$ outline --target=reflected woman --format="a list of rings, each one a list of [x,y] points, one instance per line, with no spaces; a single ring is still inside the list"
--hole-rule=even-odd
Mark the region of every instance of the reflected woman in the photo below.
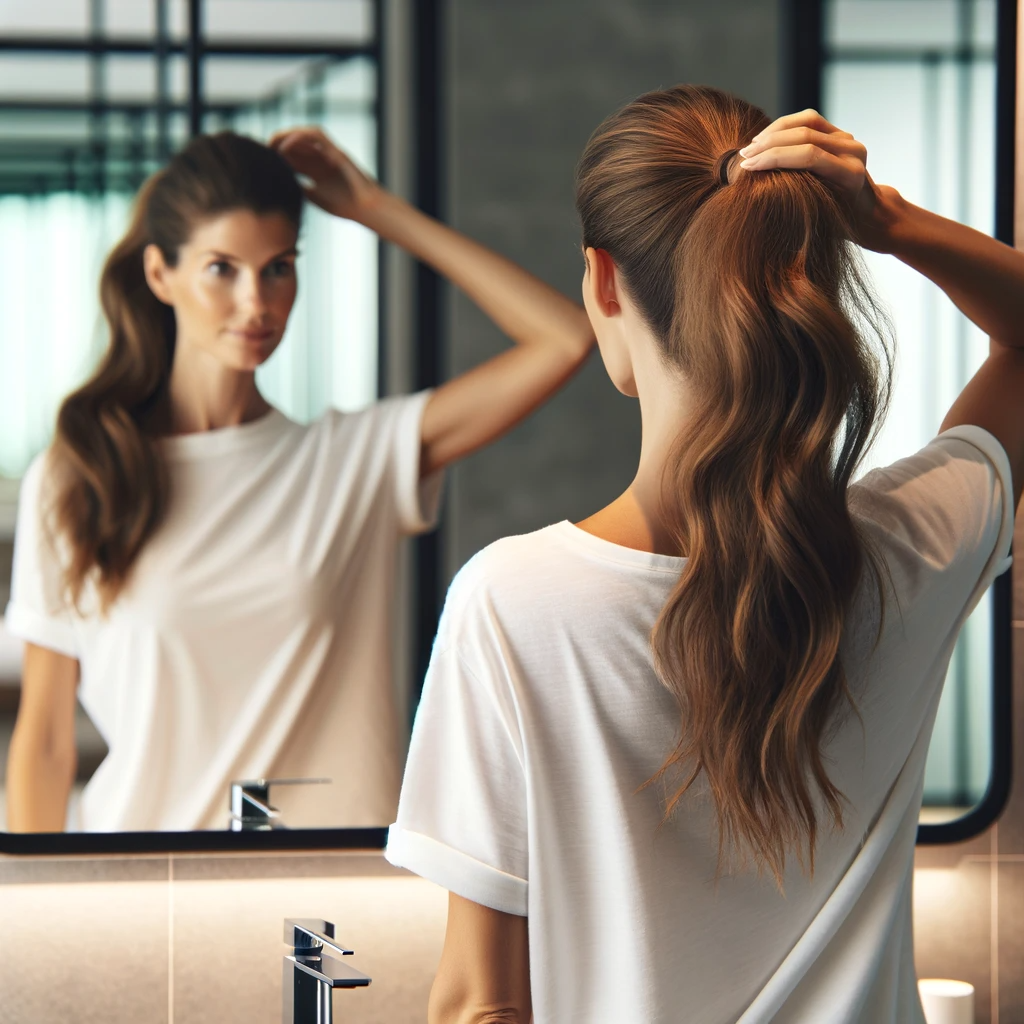
[[[74,715],[77,694],[110,750],[73,809],[69,827],[88,831],[225,828],[231,780],[276,776],[327,776],[334,786],[317,793],[321,825],[381,826],[393,818],[401,771],[400,726],[392,693],[389,653],[397,549],[401,536],[429,529],[435,520],[441,470],[511,429],[569,379],[590,352],[594,337],[585,311],[515,265],[426,216],[371,181],[317,128],[281,132],[269,146],[229,133],[196,138],[142,188],[128,234],[109,256],[100,285],[111,343],[95,375],[61,406],[54,445],[29,468],[22,485],[8,628],[26,641],[21,701],[8,763],[8,824],[13,831],[63,830],[76,766]],[[331,411],[307,427],[290,421],[260,395],[254,374],[281,342],[296,294],[296,255],[304,196],[295,172],[312,180],[306,196],[329,213],[359,222],[433,266],[464,291],[518,344],[432,392],[385,400],[355,414]]]

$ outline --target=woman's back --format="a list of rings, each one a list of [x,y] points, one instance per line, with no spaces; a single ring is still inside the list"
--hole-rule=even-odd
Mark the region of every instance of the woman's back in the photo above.
[[[691,788],[664,823],[666,787],[649,784],[678,738],[677,701],[654,673],[650,632],[678,579],[685,560],[623,548],[566,523],[489,546],[462,570],[449,595],[421,706],[389,857],[477,903],[529,918],[532,1007],[537,1021],[686,1021],[690,1024],[766,1021],[897,1022],[919,1019],[910,930],[911,868],[926,750],[942,681],[959,626],[1006,561],[1013,521],[1009,461],[996,439],[978,428],[956,428],[908,459],[871,474],[849,492],[854,518],[891,575],[881,636],[876,583],[866,574],[844,631],[842,655],[857,712],[841,711],[824,744],[831,780],[844,795],[845,828],[820,834],[812,878],[790,857],[782,895],[771,878],[728,865],[716,882],[720,842],[713,803],[701,783]]]

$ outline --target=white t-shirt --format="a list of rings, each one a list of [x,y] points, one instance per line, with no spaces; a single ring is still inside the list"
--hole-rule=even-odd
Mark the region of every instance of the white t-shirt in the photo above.
[[[810,1024],[901,1024],[922,1019],[914,974],[911,926],[912,861],[927,745],[946,667],[960,627],[994,577],[1006,569],[1013,524],[1009,463],[1000,443],[979,427],[961,427],[946,432],[912,457],[871,473],[850,489],[851,508],[891,569],[894,589],[879,646],[872,651],[878,619],[877,593],[865,582],[844,633],[844,662],[863,722],[846,712],[827,746],[831,777],[849,800],[845,830],[821,839],[812,881],[791,863],[782,897],[773,882],[749,871],[727,873],[716,885],[717,831],[706,791],[692,790],[663,828],[664,790],[640,787],[654,775],[677,740],[678,705],[653,672],[650,631],[679,576],[684,560],[623,548],[564,523],[492,544],[466,565],[451,586],[416,719],[396,823],[391,827],[387,858],[476,903],[529,918],[531,980],[535,1023]]]
[[[277,411],[240,426],[161,440],[170,473],[170,514],[137,558],[127,586],[104,618],[95,612],[95,594],[85,593],[82,616],[67,608],[62,591],[58,542],[45,519],[46,456],[38,458],[23,478],[7,629],[16,636],[80,660],[79,698],[111,750],[86,786],[72,826],[87,831],[225,829],[231,781],[267,777],[328,777],[331,785],[280,788],[270,793],[289,826],[384,826],[394,818],[401,772],[403,731],[397,716],[390,657],[397,548],[401,534],[428,529],[436,513],[440,477],[419,483],[422,414],[429,393],[383,401],[357,413],[329,412],[310,426],[296,424]]]

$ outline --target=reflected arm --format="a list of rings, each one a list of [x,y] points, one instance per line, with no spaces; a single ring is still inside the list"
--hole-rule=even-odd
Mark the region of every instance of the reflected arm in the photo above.
[[[429,216],[372,181],[318,128],[295,128],[278,133],[269,141],[294,167],[312,181],[305,194],[328,213],[356,221],[431,266],[469,296],[516,345],[436,389],[425,409],[422,426],[421,475],[425,476],[481,448],[508,431],[551,396],[574,374],[596,341],[584,308],[509,260]]]
[[[20,703],[8,754],[7,779],[8,829],[12,832],[58,832],[64,830],[69,798],[77,766],[74,718],[79,670],[78,660],[30,643],[25,645]]]
[[[586,310],[518,265],[425,214],[390,193],[380,191],[362,216],[362,223],[433,267],[470,297],[516,345],[437,388],[425,409],[422,429],[423,443],[421,471],[424,476],[472,453],[507,432],[562,387],[584,362],[595,341]]]

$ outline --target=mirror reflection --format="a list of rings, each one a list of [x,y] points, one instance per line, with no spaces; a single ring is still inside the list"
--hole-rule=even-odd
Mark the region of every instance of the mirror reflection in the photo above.
[[[305,60],[231,47],[230,73],[218,74],[215,4],[209,5],[201,125],[196,125],[196,96],[188,94],[189,127],[206,130],[186,140],[171,68],[155,69],[164,89],[155,110],[112,89],[116,68],[96,49],[80,147],[25,141],[34,170],[11,165],[0,225],[28,254],[6,297],[22,318],[4,344],[12,402],[2,467],[19,485],[5,632],[25,645],[6,745],[6,821],[12,832],[129,831],[385,826],[394,818],[404,753],[403,718],[391,661],[400,539],[434,527],[444,468],[498,438],[559,389],[588,356],[594,340],[584,310],[516,266],[424,215],[374,181],[377,88],[371,38],[338,37],[338,52]],[[515,343],[508,352],[435,390],[377,399],[377,236],[426,262],[469,294]],[[234,24],[294,10],[260,0],[232,4]],[[313,3],[288,29],[324,47]],[[67,227],[92,258],[80,264],[71,254],[54,271],[47,255],[68,250]],[[167,6],[157,4],[163,54],[174,48]],[[102,20],[106,5],[92,3],[91,35],[123,30]],[[42,89],[32,110],[51,112],[55,99]],[[47,373],[59,347],[65,376]],[[75,302],[58,301],[67,286]]]
[[[375,0],[205,0],[203,24],[190,27],[187,3],[170,0],[59,0],[4,5],[0,30],[27,46],[0,54],[0,232],[10,253],[0,286],[0,609],[9,608],[0,628],[0,826],[23,831],[213,830],[387,825],[393,822],[409,718],[391,648],[409,599],[396,567],[401,539],[434,526],[446,466],[500,435],[556,389],[584,359],[589,332],[579,308],[523,275],[530,314],[548,326],[546,355],[516,345],[516,376],[495,365],[445,391],[380,400],[378,235],[433,263],[469,292],[515,341],[523,310],[492,290],[492,256],[419,221],[411,210],[369,215],[382,131]],[[995,0],[826,0],[823,111],[870,145],[872,173],[914,202],[991,234],[994,200]],[[928,442],[953,399],[986,356],[987,340],[932,285],[894,259],[868,253],[874,284],[893,314],[898,340],[897,386],[888,419],[862,470],[889,463]],[[967,621],[951,661],[926,771],[923,822],[953,821],[983,799],[992,771],[992,602],[989,594]],[[195,28],[206,52],[196,95],[186,46]],[[80,40],[81,52],[46,47],[46,39]],[[491,373],[515,384],[495,402]],[[187,150],[197,117],[209,141]],[[155,179],[183,148],[189,164]],[[299,124],[317,126],[324,134],[280,135]],[[117,45],[87,50],[90,37]]]

